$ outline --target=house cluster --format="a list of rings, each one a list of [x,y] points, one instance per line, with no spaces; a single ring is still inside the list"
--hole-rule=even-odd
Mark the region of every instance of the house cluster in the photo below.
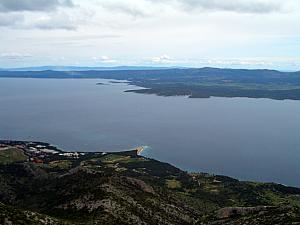
[[[22,150],[24,154],[28,155],[28,160],[34,163],[46,163],[46,164],[53,161],[62,160],[79,160],[84,158],[84,159],[104,154],[106,153],[98,152],[85,152],[87,153],[80,152],[65,152],[56,148],[56,147],[51,145],[47,143],[40,142],[18,141],[0,140],[0,151],[1,149],[12,148],[16,148]]]
[[[52,149],[48,149],[47,146],[41,145],[37,145],[33,146],[29,146],[31,147],[25,149],[26,152],[29,156],[30,154],[30,161],[34,162],[35,163],[44,163],[44,159],[45,160],[51,156],[60,152],[57,151]]]
[[[71,152],[63,152],[55,149],[51,149],[52,147],[51,145],[49,149],[49,146],[41,145],[34,145],[36,146],[31,146],[26,150],[30,152],[30,155],[32,155],[39,158],[40,159],[47,158],[51,158],[54,156],[58,156],[64,158],[66,158],[79,159],[80,157],[85,155],[85,153]]]
[[[34,147],[28,147],[30,148],[26,150],[28,151],[36,154],[58,154],[59,152],[55,150],[49,149],[46,147],[48,146],[38,145]]]
[[[86,153],[71,152],[63,152],[65,153],[61,153],[58,155],[70,158],[74,158],[77,159],[81,156],[84,156],[85,154]]]
[[[19,149],[23,151],[29,158],[29,160],[35,163],[42,163],[45,161],[49,161],[53,156],[58,155],[61,151],[56,149],[56,148],[46,143],[33,142],[19,141],[0,141],[0,146],[11,147]]]

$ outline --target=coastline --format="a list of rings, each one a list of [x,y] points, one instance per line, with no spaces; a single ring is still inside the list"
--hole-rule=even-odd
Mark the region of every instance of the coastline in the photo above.
[[[27,141],[5,140],[0,140],[0,151],[10,149],[16,149],[21,151],[27,158],[26,160],[22,160],[18,162],[28,162],[37,164],[46,163],[50,163],[54,161],[60,161],[71,160],[80,161],[90,159],[101,156],[108,155],[116,155],[128,157],[149,159],[141,154],[145,151],[148,146],[139,146],[132,149],[125,150],[113,152],[105,151],[86,152],[78,151],[68,151],[62,150],[55,146],[51,144],[46,142],[37,141]],[[287,185],[276,182],[262,182],[243,180],[236,179],[226,175],[216,174],[216,176],[228,177],[228,178],[236,180],[240,182],[245,182],[267,184],[272,184],[281,185],[288,188],[294,188],[298,189],[299,187]],[[209,173],[198,171],[188,171],[189,174],[197,174],[197,173],[213,175]],[[150,159],[161,163],[165,163],[155,159]],[[0,163],[1,166],[1,160]]]
[[[132,150],[119,152],[65,152],[47,143],[40,142],[0,141],[0,224],[2,215],[12,220],[21,218],[11,213],[12,210],[19,210],[18,213],[28,212],[41,213],[45,216],[49,216],[60,222],[55,224],[118,224],[125,220],[131,222],[123,224],[162,224],[161,221],[167,221],[163,224],[189,225],[228,224],[249,224],[258,218],[263,222],[258,224],[278,224],[299,224],[294,222],[300,222],[300,188],[286,186],[274,183],[267,183],[242,181],[226,176],[197,172],[193,173],[181,170],[173,165],[139,155],[145,147],[138,147]],[[136,218],[144,223],[131,223]],[[30,222],[26,224],[42,224]],[[282,221],[289,222],[291,223],[278,223]],[[110,219],[117,218],[117,222]]]

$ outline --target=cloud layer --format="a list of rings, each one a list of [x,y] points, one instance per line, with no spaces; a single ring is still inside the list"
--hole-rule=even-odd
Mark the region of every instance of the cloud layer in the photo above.
[[[33,11],[50,11],[55,10],[59,7],[70,7],[74,6],[73,2],[70,0],[1,0],[0,3],[0,11],[5,12],[12,12]]]
[[[24,20],[24,16],[21,14],[17,14],[13,13],[9,14],[0,13],[0,28],[1,26],[6,27],[14,26],[16,25]]]
[[[170,8],[174,11],[191,13],[196,15],[202,12],[233,12],[241,14],[267,14],[275,12],[284,12],[291,9],[296,0],[288,0],[284,1],[280,0],[96,0],[90,4],[89,11],[101,18],[101,14],[110,16],[112,21],[121,14],[140,19],[158,17],[162,14],[170,12]],[[27,29],[33,28],[34,29],[51,30],[55,29],[76,30],[80,23],[89,21],[80,18],[83,14],[85,5],[82,0],[0,0],[0,27],[5,27]],[[115,23],[109,23],[101,22],[107,26],[122,26],[124,21],[120,20]]]
[[[75,5],[72,0],[0,0],[0,27],[5,27],[10,29],[31,30],[29,29],[52,30],[76,30],[78,26],[82,23],[83,19],[85,11]]]
[[[286,5],[287,5],[288,1],[274,0],[148,0],[152,2],[159,3],[172,4],[179,9],[191,11],[199,10],[218,11],[227,11],[241,13],[259,13],[259,14],[263,13],[280,12],[284,10]]]
[[[46,65],[52,64],[87,65],[93,66],[108,65],[154,65],[207,66],[274,67],[282,62],[286,65],[292,61],[298,62],[300,47],[299,38],[300,0],[150,0],[0,0],[0,65],[12,65],[24,63]],[[281,59],[274,62],[273,57]],[[32,54],[30,58],[25,53]]]

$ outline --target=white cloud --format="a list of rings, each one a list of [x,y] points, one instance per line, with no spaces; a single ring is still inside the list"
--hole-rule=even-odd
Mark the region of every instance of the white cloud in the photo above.
[[[28,53],[11,52],[10,52],[4,52],[6,53],[2,53],[0,54],[0,58],[2,58],[8,60],[23,60],[21,59],[32,57],[32,55]]]
[[[100,57],[92,57],[92,58],[95,62],[108,63],[108,64],[111,63],[115,63],[118,61],[108,56],[102,56]]]
[[[171,57],[165,54],[164,55],[153,57],[151,58],[151,62],[156,63],[168,63],[172,62],[172,61]]]

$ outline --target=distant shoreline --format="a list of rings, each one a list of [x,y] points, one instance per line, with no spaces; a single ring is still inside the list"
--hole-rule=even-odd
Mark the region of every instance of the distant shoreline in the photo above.
[[[300,72],[282,72],[274,70],[269,70],[259,69],[255,70],[243,69],[230,69],[208,68],[196,68],[184,69],[174,68],[146,70],[109,70],[105,71],[101,70],[71,71],[55,71],[51,70],[37,71],[0,71],[0,77],[5,78],[42,78],[65,79],[104,79],[127,80],[129,84],[144,88],[141,90],[129,90],[126,92],[131,92],[145,94],[153,94],[161,96],[189,96],[189,98],[229,97],[265,98],[279,100],[291,99],[292,100],[300,100]]]

